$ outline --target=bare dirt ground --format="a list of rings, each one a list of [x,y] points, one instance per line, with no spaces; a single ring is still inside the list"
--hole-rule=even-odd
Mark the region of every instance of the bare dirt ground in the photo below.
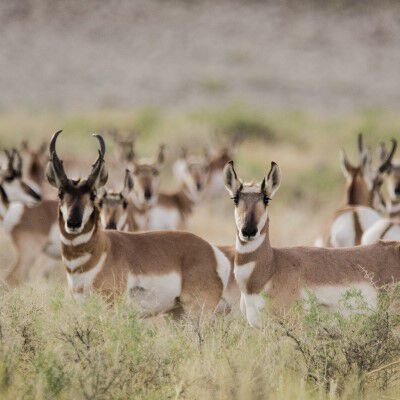
[[[400,107],[400,5],[390,2],[372,6],[370,1],[344,7],[338,2],[331,2],[322,9],[318,2],[288,2],[226,1],[156,1],[152,0],[84,1],[17,0],[0,3],[0,110],[88,110],[106,107],[127,107],[149,105],[177,108],[218,105],[234,100],[239,100],[262,107],[282,108],[287,107],[332,113],[367,106]]]

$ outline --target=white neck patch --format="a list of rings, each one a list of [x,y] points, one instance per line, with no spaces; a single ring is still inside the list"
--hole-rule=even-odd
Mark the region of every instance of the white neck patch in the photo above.
[[[81,256],[71,260],[65,259],[67,258],[62,257],[64,263],[69,269],[73,271],[77,268],[83,265],[90,260],[92,254],[86,253]]]
[[[78,246],[86,243],[89,242],[92,237],[95,227],[94,225],[90,232],[80,235],[75,238],[70,240],[66,238],[61,234],[60,233],[61,241],[64,245],[71,246]]]
[[[5,232],[10,233],[20,222],[24,212],[24,204],[23,204],[19,202],[12,202],[9,206],[7,211],[4,217],[3,224],[3,228]]]
[[[251,241],[243,243],[240,240],[238,236],[236,236],[236,251],[241,254],[249,253],[253,252],[259,248],[265,240],[266,234],[261,234]]]

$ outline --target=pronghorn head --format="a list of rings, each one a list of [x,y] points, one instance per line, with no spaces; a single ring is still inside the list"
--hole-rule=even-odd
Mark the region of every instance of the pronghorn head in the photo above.
[[[133,197],[136,205],[145,206],[153,206],[157,201],[160,183],[160,176],[161,168],[164,162],[165,156],[165,145],[160,145],[158,153],[154,160],[133,160],[132,165],[133,191]]]
[[[135,157],[134,149],[136,140],[138,133],[136,130],[130,130],[128,138],[120,134],[118,130],[114,128],[108,130],[108,133],[113,139],[116,145],[116,157],[118,162],[128,163],[132,163]]]
[[[233,161],[231,161],[224,167],[224,180],[226,188],[234,202],[235,208],[235,219],[238,235],[241,241],[246,242],[250,241],[258,237],[266,225],[268,216],[268,204],[279,188],[281,180],[281,174],[279,166],[272,161],[270,170],[260,183],[253,182],[249,183],[242,182],[238,177],[235,171]]]
[[[29,179],[39,185],[42,185],[45,175],[45,168],[48,158],[46,151],[47,149],[47,145],[44,141],[37,149],[32,147],[26,139],[21,144],[21,149],[22,153],[25,158],[26,167],[26,171]]]
[[[341,151],[341,166],[347,181],[348,205],[369,205],[370,193],[373,185],[372,162],[370,151],[364,147],[363,134],[358,134],[358,144],[359,162],[355,165],[350,162],[344,150]]]
[[[207,184],[208,179],[209,175],[209,162],[206,157],[202,157],[188,156],[186,150],[182,149],[180,158],[176,162],[174,166],[174,171],[176,176],[180,182],[182,182],[193,195],[200,195],[204,190]]]
[[[64,170],[63,163],[59,158],[56,151],[56,142],[58,135],[63,131],[58,131],[53,136],[49,146],[50,152],[50,160],[47,166],[46,173],[49,183],[58,189],[60,217],[62,220],[66,232],[72,234],[78,234],[82,232],[86,224],[92,216],[97,208],[95,201],[96,201],[97,190],[107,182],[108,175],[104,160],[105,150],[105,144],[103,138],[99,135],[94,135],[99,142],[100,148],[98,157],[92,168],[91,172],[87,179],[81,180],[72,180],[68,178]]]
[[[99,200],[100,216],[103,227],[107,229],[115,229],[122,230],[127,222],[128,214],[129,195],[133,187],[133,181],[129,170],[126,170],[123,190],[118,192],[106,190],[100,195]]]
[[[400,201],[400,160],[394,161],[393,160],[388,151],[384,143],[382,143],[380,150],[380,158],[383,163],[387,162],[387,170],[386,168],[387,175],[386,177],[389,194],[392,201]]]
[[[8,162],[4,170],[0,170],[0,179],[3,189],[6,193],[10,202],[16,201],[17,202],[21,202],[30,206],[34,205],[41,201],[40,189],[31,183],[26,182],[23,178],[22,171],[23,164],[21,156],[17,150],[14,149],[10,151],[6,149],[5,154]]]

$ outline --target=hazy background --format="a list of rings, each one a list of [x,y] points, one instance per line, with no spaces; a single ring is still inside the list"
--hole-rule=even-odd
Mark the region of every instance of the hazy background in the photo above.
[[[102,108],[127,108],[146,105],[177,108],[220,105],[235,99],[264,108],[294,108],[314,112],[336,113],[368,106],[398,107],[400,103],[400,3],[393,1],[226,1],[173,1],[163,0],[76,1],[19,0],[0,2],[0,110],[90,110]]]

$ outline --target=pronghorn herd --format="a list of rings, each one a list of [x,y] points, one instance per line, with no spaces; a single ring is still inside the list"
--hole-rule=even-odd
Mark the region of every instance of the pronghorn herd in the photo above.
[[[3,231],[10,236],[17,250],[17,259],[4,280],[11,286],[27,280],[32,265],[42,253],[63,261],[69,289],[75,299],[84,299],[95,290],[111,301],[121,295],[139,307],[143,316],[167,313],[199,316],[228,311],[238,303],[250,326],[261,326],[260,310],[264,307],[266,293],[273,312],[280,313],[290,308],[296,300],[306,299],[312,292],[319,305],[334,309],[338,307],[342,296],[349,288],[355,288],[363,295],[369,308],[376,307],[378,291],[387,285],[400,280],[400,164],[395,158],[397,143],[393,138],[389,150],[383,142],[375,152],[365,145],[361,134],[358,138],[359,163],[353,165],[342,150],[342,168],[347,181],[345,205],[337,209],[317,247],[271,248],[269,237],[269,206],[281,183],[282,178],[279,166],[273,162],[269,171],[260,182],[244,182],[237,175],[229,148],[225,148],[213,155],[192,156],[183,148],[172,169],[181,186],[174,192],[165,194],[160,188],[161,175],[165,162],[165,146],[161,145],[153,160],[137,158],[134,140],[126,140],[113,131],[111,135],[117,145],[117,158],[113,165],[122,183],[118,190],[106,188],[109,175],[105,158],[106,145],[102,135],[94,135],[99,147],[98,156],[88,177],[78,179],[69,177],[56,147],[61,130],[52,136],[46,156],[47,145],[34,150],[25,142],[20,150],[4,151],[5,160],[0,170],[0,223]],[[232,246],[217,246],[191,233],[185,232],[187,220],[196,210],[198,203],[218,194],[224,186],[233,200],[236,229],[236,243]],[[45,179],[58,191],[58,200],[43,198]]]

